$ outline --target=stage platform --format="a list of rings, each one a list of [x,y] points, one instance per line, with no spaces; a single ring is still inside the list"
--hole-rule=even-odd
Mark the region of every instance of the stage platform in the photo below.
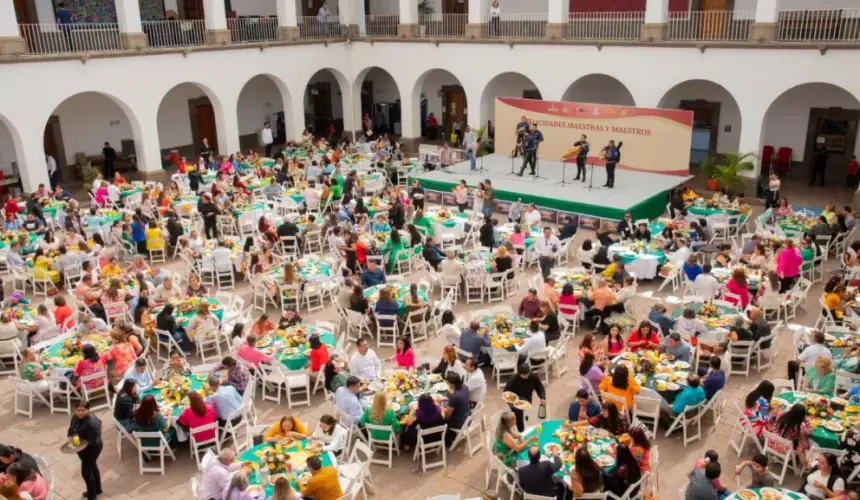
[[[444,169],[427,172],[420,166],[409,175],[428,191],[427,201],[454,205],[451,189],[463,178],[471,188],[481,181],[489,178],[495,190],[496,211],[506,213],[508,205],[520,197],[525,205],[533,202],[541,209],[545,220],[549,221],[560,215],[574,214],[587,216],[588,224],[579,225],[592,226],[596,219],[620,220],[627,211],[631,212],[634,219],[656,217],[665,211],[669,189],[685,182],[693,176],[664,175],[626,170],[616,170],[615,188],[611,189],[602,187],[606,180],[605,168],[598,166],[594,167],[593,189],[588,189],[590,176],[585,183],[572,181],[576,173],[576,166],[573,162],[565,165],[560,162],[538,160],[539,178],[531,177],[527,168],[523,177],[511,175],[511,159],[503,155],[493,154],[477,159],[477,170],[471,172],[468,161],[455,164]],[[517,173],[522,164],[522,158],[515,158],[514,166]],[[560,184],[565,167],[567,185]]]

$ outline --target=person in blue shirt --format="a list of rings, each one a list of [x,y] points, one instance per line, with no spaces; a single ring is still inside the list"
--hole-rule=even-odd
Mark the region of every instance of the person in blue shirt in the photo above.
[[[242,406],[242,397],[232,385],[221,385],[220,379],[213,374],[209,376],[208,381],[209,386],[213,394],[205,399],[207,403],[213,404],[217,414],[219,423],[222,426],[226,425],[227,419],[234,415]]]
[[[308,181],[316,181],[319,176],[321,175],[322,171],[318,165],[316,161],[312,161],[311,165],[306,172],[306,176]]]
[[[360,279],[362,287],[367,288],[386,283],[387,281],[383,270],[379,267],[375,261],[368,261],[368,267],[362,273]]]
[[[721,359],[716,356],[711,356],[709,363],[709,370],[702,379],[702,384],[705,394],[705,396],[708,401],[719,391],[725,386],[726,380],[725,372],[721,368]]]
[[[568,420],[575,422],[585,420],[589,420],[594,417],[597,417],[601,412],[601,407],[599,403],[590,399],[587,390],[581,389],[576,392],[575,400],[569,405]]]
[[[674,332],[668,336],[668,344],[665,349],[667,354],[673,355],[676,361],[680,361],[691,362],[692,354],[691,346],[681,338],[680,334]]]
[[[490,337],[486,334],[477,333],[480,328],[480,323],[477,321],[472,321],[467,329],[463,330],[461,335],[459,348],[464,351],[469,353],[472,359],[477,360],[479,365],[488,363],[490,359],[488,353],[483,350],[491,346]]]
[[[538,143],[538,136],[533,132],[526,132],[523,142],[523,151],[524,153],[522,166],[518,174],[521,178],[527,166],[530,166],[530,175],[536,175],[536,154]]]
[[[334,172],[335,168],[334,164],[330,161],[331,160],[326,159],[326,164],[324,168],[322,170],[322,174],[325,175],[330,175]]]
[[[699,275],[703,272],[703,268],[698,262],[698,258],[696,254],[691,254],[688,260],[684,263],[683,268],[685,274],[689,282],[694,282]]]
[[[664,304],[656,304],[652,308],[647,317],[647,319],[659,325],[662,335],[664,336],[664,344],[666,344],[668,340],[665,340],[668,336],[670,331],[674,329],[675,325],[675,320],[666,315],[667,309]]]
[[[64,2],[59,2],[56,9],[57,22],[61,27],[65,39],[68,46],[69,51],[73,51],[72,35],[71,30],[72,26],[75,22],[75,19],[73,15],[65,6]]]
[[[690,374],[687,379],[687,384],[676,398],[671,407],[672,416],[674,417],[682,413],[686,408],[694,406],[706,400],[704,389],[700,385],[700,380],[697,374]]]
[[[147,254],[146,238],[145,229],[146,231],[146,226],[140,218],[136,215],[134,215],[132,221],[131,227],[132,231],[132,239],[135,243],[137,247],[138,253]]]
[[[391,299],[388,287],[380,289],[378,300],[374,306],[374,312],[378,315],[397,315],[399,310],[399,306],[397,302]],[[393,322],[390,320],[382,320],[378,323],[383,327],[391,327]]]
[[[387,222],[386,218],[386,214],[383,212],[381,212],[376,215],[376,219],[372,226],[372,232],[378,232],[391,233],[391,225]]]

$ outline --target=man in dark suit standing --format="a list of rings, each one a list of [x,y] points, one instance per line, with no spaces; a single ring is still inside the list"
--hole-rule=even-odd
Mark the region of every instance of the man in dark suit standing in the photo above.
[[[104,176],[105,180],[112,180],[114,176],[115,163],[117,158],[116,151],[110,146],[109,142],[105,142],[103,150],[104,162]]]
[[[529,464],[523,466],[518,469],[518,475],[520,484],[526,494],[537,495],[547,497],[556,497],[559,484],[555,478],[555,474],[561,467],[561,462],[559,456],[559,451],[560,447],[552,450],[552,461],[541,461],[541,455],[539,449],[534,446],[528,450]]]
[[[574,143],[574,147],[579,146],[581,147],[576,159],[577,169],[577,177],[573,180],[579,180],[582,176],[582,182],[584,183],[586,179],[586,173],[585,166],[586,160],[589,150],[589,144],[587,141],[587,135],[582,134],[580,140]]]

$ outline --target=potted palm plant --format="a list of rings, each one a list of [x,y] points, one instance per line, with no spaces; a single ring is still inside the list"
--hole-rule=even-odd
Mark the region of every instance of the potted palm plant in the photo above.
[[[728,192],[732,187],[742,183],[742,172],[754,171],[755,167],[753,160],[756,155],[753,153],[728,153],[721,156],[720,160],[714,165],[714,172],[712,177]]]
[[[421,36],[425,36],[428,25],[431,21],[428,16],[435,13],[435,11],[429,0],[420,0],[418,4],[419,24],[419,28]]]
[[[716,169],[717,159],[714,157],[707,157],[699,163],[699,169],[707,177],[707,189],[710,191],[717,191],[719,188],[719,182],[714,177]]]

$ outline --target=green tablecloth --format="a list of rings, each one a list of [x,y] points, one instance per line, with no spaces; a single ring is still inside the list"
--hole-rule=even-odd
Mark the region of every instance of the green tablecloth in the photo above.
[[[642,387],[652,390],[659,394],[670,406],[683,389],[683,385],[678,381],[674,382],[680,387],[674,390],[657,390],[657,384],[660,380],[652,373],[638,373],[634,370],[630,370]],[[611,374],[624,358],[620,356],[614,359],[607,372]],[[689,372],[693,371],[691,367],[684,368],[674,367],[675,371]],[[672,365],[675,361],[666,361],[660,365]],[[663,381],[668,382],[665,378]],[[685,378],[680,379],[685,381]]]
[[[257,465],[248,477],[250,485],[261,485],[261,479],[258,467],[262,464],[262,460],[255,454],[266,448],[274,447],[276,443],[263,443],[243,452],[237,459],[241,462],[249,461]],[[327,452],[319,456],[322,467],[337,466],[333,453]],[[307,470],[306,466],[300,469],[293,469],[290,482],[293,490],[297,495],[299,490],[296,484],[296,480],[300,474]],[[260,498],[270,498],[273,493],[273,486],[269,484],[265,486],[265,496]],[[298,451],[299,442],[285,449],[287,453]],[[305,439],[300,441],[303,449],[308,445],[309,440]]]
[[[68,355],[64,353],[67,343],[71,346],[76,342],[76,338],[74,337],[64,341],[60,341],[53,344],[48,347],[41,353],[39,358],[42,364],[42,370],[57,369],[73,369],[82,358],[78,349],[76,347],[77,354]],[[110,349],[110,339],[108,336],[96,335],[89,335],[80,339],[82,343],[87,343],[92,344],[100,355],[104,354]],[[30,323],[36,312],[35,308],[28,308],[33,310],[30,318]],[[23,324],[28,322],[20,320],[17,320]]]
[[[529,318],[523,317],[516,314],[498,313],[489,316],[485,316],[479,319],[480,324],[490,330],[491,347],[496,348],[503,348],[509,351],[514,351],[519,344],[513,345],[505,345],[504,339],[513,340],[524,340],[529,337],[529,332],[528,327],[531,321]],[[496,319],[500,314],[513,323],[509,333],[502,333],[498,331]]]
[[[204,385],[206,385],[209,373],[201,373],[197,374],[194,374],[187,377],[179,377],[181,378],[190,380],[190,390],[193,391],[200,392]],[[162,392],[162,389],[153,388],[140,394],[141,399],[147,395],[153,395],[161,408],[164,403]],[[186,399],[186,404],[181,404],[174,407],[171,413],[171,417],[174,419],[178,418],[184,409],[188,407]],[[156,385],[159,383],[157,380]]]
[[[682,303],[680,308],[675,308],[672,314],[673,318],[679,318],[685,308],[690,307],[698,315],[699,312],[704,304],[700,302],[689,302],[687,303]],[[722,316],[738,316],[737,310],[736,310],[726,306],[716,306]],[[733,323],[723,326],[714,326],[708,323],[706,319],[698,318],[703,320],[709,332],[715,332],[721,329],[729,330]]]
[[[823,427],[823,425],[820,425],[814,429],[810,438],[819,446],[834,449],[840,449],[839,437],[842,433],[832,431]],[[774,396],[774,398],[784,401],[787,405],[786,409],[792,405],[799,402],[802,403],[808,393],[804,392],[787,392]],[[843,424],[843,426],[849,426],[848,422],[842,419],[843,411],[838,411],[827,417],[817,417],[822,419],[822,424],[827,421],[837,421]],[[847,413],[847,415],[853,417],[860,416],[860,413]]]
[[[403,300],[409,293],[410,285],[406,283],[390,283],[378,285],[365,289],[363,293],[364,297],[368,300],[371,309],[373,309],[378,299],[378,294],[381,289],[386,287],[395,289],[397,297],[395,300],[398,305],[398,315],[405,316],[406,312],[406,305]],[[422,289],[418,289],[418,296],[426,305],[428,302],[428,298],[426,293]]]
[[[706,217],[721,213],[725,214],[729,217],[736,217],[740,215],[739,211],[729,209],[725,209],[717,207],[709,207],[701,205],[694,205],[687,207],[688,213],[701,216]]]
[[[297,347],[298,353],[290,354],[284,351],[280,351],[277,355],[277,359],[285,367],[289,370],[300,370],[308,366],[310,359],[304,352],[311,347],[306,343],[302,346]],[[318,335],[322,343],[330,347],[334,347],[336,342],[334,335],[331,332],[312,326],[289,327],[288,331],[298,328],[303,328],[306,338],[314,334]],[[271,354],[270,350],[283,344],[283,336],[277,335],[265,335],[258,343],[258,348],[265,350],[263,351]]]
[[[522,231],[526,232],[527,235],[524,240],[524,246],[529,249],[535,240],[531,235],[537,234],[542,235],[542,229],[537,225],[530,228],[521,227]],[[512,233],[513,235],[514,224],[509,223],[496,227],[500,238],[504,241],[509,241]]]
[[[837,342],[838,346],[834,346],[834,341],[838,340],[842,341],[845,339],[857,340],[859,338],[855,335],[840,333],[827,333],[825,339],[825,343],[832,353],[837,370],[841,370],[853,372],[859,362],[857,356],[846,356],[849,352],[849,350],[844,342]],[[860,342],[852,342],[852,346],[851,350],[860,346]],[[797,346],[798,353],[801,351],[803,346]]]
[[[711,273],[721,285],[725,285],[730,279],[735,268],[742,267],[735,264],[730,268],[716,268],[712,269]],[[744,267],[747,277],[748,290],[754,291],[758,289],[760,285],[761,275],[761,271]]]
[[[142,194],[145,188],[141,187],[135,187],[137,188],[132,188],[128,190],[123,190],[120,194],[121,199],[124,199],[135,194]]]
[[[436,395],[437,404],[448,397],[447,385],[441,375],[435,374],[420,369],[412,373],[418,385],[409,390],[399,391],[393,398],[389,397],[389,404],[396,403],[401,406],[394,412],[399,416],[402,417],[409,413],[409,405],[419,397],[423,393],[428,393],[432,395]],[[382,372],[382,376],[379,381],[370,381],[367,389],[361,395],[367,403],[372,404],[373,395],[380,390],[385,390],[386,383],[395,372],[405,370],[403,369],[387,369]],[[446,388],[442,389],[443,384]],[[382,389],[378,389],[381,385]]]
[[[197,315],[196,309],[189,312],[180,312],[178,306],[174,305],[174,316],[177,320],[179,326],[186,327]],[[220,321],[223,321],[224,311],[220,301],[211,297],[201,299],[210,304],[210,312]],[[164,308],[160,307],[152,311],[155,316]],[[211,306],[218,306],[220,307],[214,310]]]
[[[534,435],[538,435],[538,448],[543,455],[552,456],[544,448],[547,444],[554,443],[561,445],[561,439],[553,434],[563,426],[565,420],[544,420],[531,430],[523,434],[523,438],[527,439]],[[592,458],[596,460],[600,457],[607,456],[612,459],[612,463],[601,466],[610,471],[615,468],[615,459],[607,453],[606,447],[616,440],[607,432],[599,430],[592,426],[586,426],[586,434],[590,434],[588,450]],[[560,454],[562,461],[562,468],[555,474],[560,478],[567,476],[574,466],[572,451],[569,450]],[[528,461],[528,451],[530,447],[526,447],[519,454],[517,460]],[[601,433],[601,437],[597,437],[591,433]],[[540,431],[538,434],[538,426]]]
[[[494,257],[492,252],[482,251],[473,251],[475,250],[467,252],[460,252],[458,255],[460,261],[465,267],[468,263],[467,256],[473,254],[477,254],[483,262],[487,273],[493,273],[494,271],[492,266],[494,262]]]
[[[123,214],[120,212],[113,210],[109,210],[97,215],[88,215],[83,218],[84,226],[88,227],[97,226],[112,225],[114,222],[122,220]]]
[[[36,233],[32,233],[22,230],[14,230],[12,231],[7,231],[6,234],[13,234],[16,241],[17,241],[17,237],[21,234],[26,234],[28,242],[27,247],[23,249],[25,252],[30,249],[30,253],[35,250],[33,247],[40,236]],[[11,239],[4,238],[0,239],[0,249],[7,247],[10,243]]]
[[[797,492],[785,489],[775,488],[768,488],[771,489],[776,489],[783,494],[782,500],[808,500],[807,496]],[[735,492],[728,496],[725,500],[740,500],[740,496]],[[747,490],[751,491],[759,495],[763,488],[747,488]]]
[[[317,277],[329,277],[331,274],[331,270],[329,265],[321,261],[316,257],[303,257],[294,263],[298,274],[302,279],[307,280]]]
[[[249,211],[266,211],[267,209],[264,203],[259,202],[257,203],[250,204],[234,209],[233,212],[234,216],[238,218],[243,214]]]
[[[665,263],[667,259],[662,249],[660,248],[652,248],[649,243],[642,251],[635,251],[627,248],[617,243],[609,246],[609,252],[615,255],[620,255],[625,266],[637,259],[638,259],[644,256],[649,256],[654,258],[658,261],[658,265],[661,266]]]
[[[449,209],[447,217],[440,217],[439,214],[440,210],[436,208],[430,208],[425,211],[425,217],[429,217],[433,224],[439,224],[445,227],[450,228],[462,223],[466,223],[468,220],[468,215],[464,213],[460,213],[457,211],[453,211]]]
[[[572,284],[574,296],[577,298],[577,301],[588,294],[592,287],[591,276],[580,272],[572,273],[568,270],[557,270],[551,273],[555,281],[555,289],[560,293],[564,286],[568,283]]]

